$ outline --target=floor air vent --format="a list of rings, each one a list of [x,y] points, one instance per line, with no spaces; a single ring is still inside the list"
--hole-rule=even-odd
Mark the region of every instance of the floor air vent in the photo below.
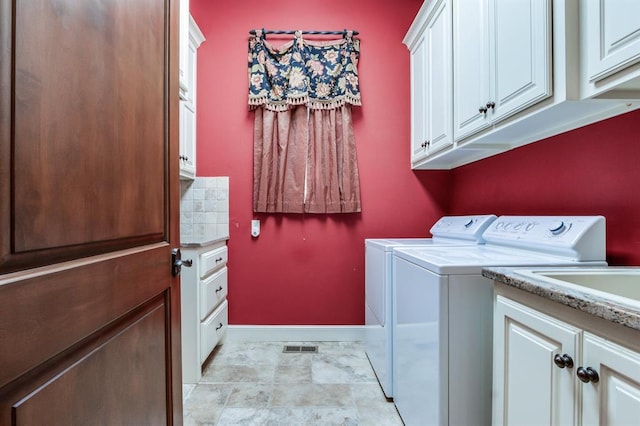
[[[283,353],[318,353],[318,346],[301,346],[285,345],[284,348]]]

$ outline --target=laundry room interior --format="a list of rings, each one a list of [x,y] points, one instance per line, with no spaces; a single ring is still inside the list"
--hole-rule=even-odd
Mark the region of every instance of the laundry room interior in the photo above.
[[[69,0],[37,3],[5,2],[0,35],[0,200],[0,313],[0,424],[92,424],[279,425],[630,425],[638,423],[640,399],[640,3],[611,0],[235,0],[165,0],[93,2],[84,6]]]
[[[601,96],[614,107],[585,119],[592,110],[577,113],[580,119],[566,118],[572,124],[548,122],[561,130],[530,128],[547,124],[535,118],[526,125],[526,109],[512,120],[512,131],[532,132],[512,145],[486,148],[482,140],[472,148],[491,152],[457,165],[455,160],[441,160],[417,162],[410,147],[418,131],[412,120],[424,120],[416,115],[413,55],[408,37],[420,14],[428,20],[447,12],[449,37],[453,25],[455,39],[459,2],[438,1],[362,2],[307,1],[303,4],[286,0],[264,3],[190,1],[190,13],[206,39],[197,50],[197,176],[228,176],[229,187],[228,325],[226,341],[247,340],[285,341],[364,340],[367,332],[365,293],[365,239],[427,239],[433,235],[428,231],[442,217],[483,215],[561,217],[600,216],[606,219],[606,254],[597,259],[612,267],[640,265],[639,202],[634,185],[640,178],[637,160],[639,153],[640,105],[636,96]],[[361,196],[361,212],[322,214],[284,214],[257,212],[252,210],[254,113],[247,105],[247,76],[244,70],[248,29],[276,30],[335,29],[357,29],[360,42],[358,73],[362,104],[352,108]],[[581,95],[567,78],[554,80],[555,89],[561,93],[551,104],[577,104]],[[559,12],[578,13],[577,2],[552,1],[544,12],[567,20],[563,29],[569,34],[571,20]],[[447,135],[451,146],[444,150],[465,152],[464,137],[458,142],[450,126]],[[289,42],[293,36],[266,33],[266,41],[277,47]],[[632,74],[625,74],[619,84],[637,88],[637,65]],[[406,424],[446,424],[442,420],[403,418]],[[579,74],[576,58],[566,54],[564,66]],[[504,128],[493,125],[500,141],[509,132],[509,118]],[[451,103],[438,104],[431,98],[423,108],[451,108]],[[251,236],[251,221],[259,221],[259,237]],[[449,82],[449,91],[457,90],[449,78],[435,83]],[[490,10],[495,15],[517,11]],[[578,43],[578,39],[567,36],[566,43]],[[638,374],[631,379],[638,385]]]

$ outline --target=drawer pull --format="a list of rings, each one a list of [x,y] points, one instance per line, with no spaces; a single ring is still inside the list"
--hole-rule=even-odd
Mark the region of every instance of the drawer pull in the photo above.
[[[215,329],[216,331],[221,329],[223,326],[222,322],[221,324],[220,322],[219,324]]]
[[[221,257],[218,258],[214,261],[217,263],[223,261],[223,258]]]
[[[223,287],[222,286],[218,286],[220,287],[216,289],[215,292],[218,293],[218,292],[223,290]]]

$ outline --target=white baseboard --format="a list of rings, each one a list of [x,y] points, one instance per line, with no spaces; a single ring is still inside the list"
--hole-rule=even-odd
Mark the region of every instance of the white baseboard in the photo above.
[[[253,341],[257,342],[261,341],[296,342],[329,341],[360,341],[364,340],[364,326],[305,326],[253,325],[229,325],[225,337],[225,342]]]

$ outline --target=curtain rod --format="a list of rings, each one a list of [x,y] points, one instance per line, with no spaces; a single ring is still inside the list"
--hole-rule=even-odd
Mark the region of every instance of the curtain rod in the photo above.
[[[301,31],[302,34],[323,35],[340,35],[344,34],[348,31],[346,29],[342,31]],[[295,34],[296,30],[266,30],[262,29],[263,34]],[[253,29],[248,32],[252,35],[256,35],[256,31],[257,30]],[[359,31],[353,30],[353,35],[359,35]]]

